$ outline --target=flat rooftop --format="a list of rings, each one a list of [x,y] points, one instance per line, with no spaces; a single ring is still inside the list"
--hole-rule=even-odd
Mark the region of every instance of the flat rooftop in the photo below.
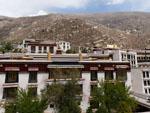
[[[0,54],[0,62],[2,63],[15,62],[13,63],[17,62],[21,63],[26,62],[39,62],[43,63],[50,62],[72,62],[89,63],[128,63],[128,61],[114,61],[111,59],[109,59],[109,55],[100,55],[96,56],[93,54],[82,54],[82,60],[80,60],[79,54],[55,54],[57,55],[52,54],[50,60],[48,60],[48,55],[46,54],[33,54],[17,53],[9,53],[5,54]],[[104,57],[108,59],[103,59]]]

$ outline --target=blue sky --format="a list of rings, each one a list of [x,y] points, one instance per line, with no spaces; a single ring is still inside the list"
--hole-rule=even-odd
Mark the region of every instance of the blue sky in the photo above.
[[[149,12],[150,10],[150,0],[0,0],[0,15],[15,17],[26,16],[30,16],[43,15],[51,13],[90,13],[109,12],[121,12],[121,11],[125,12],[136,11],[145,12]]]

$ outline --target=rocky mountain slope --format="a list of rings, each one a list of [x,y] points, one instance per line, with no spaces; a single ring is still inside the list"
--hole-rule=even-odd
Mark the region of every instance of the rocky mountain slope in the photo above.
[[[46,39],[56,40],[56,41],[60,40],[64,40],[69,41],[71,42],[73,46],[87,46],[91,47],[96,46],[102,47],[107,45],[108,44],[115,44],[123,48],[143,48],[148,47],[149,43],[150,29],[150,20],[149,22],[150,14],[148,13],[108,13],[106,14],[70,14],[66,15],[58,14],[50,14],[46,16],[31,17],[13,18],[4,17],[0,17],[0,35],[1,41],[8,40],[8,41],[19,42],[23,39],[27,38]]]

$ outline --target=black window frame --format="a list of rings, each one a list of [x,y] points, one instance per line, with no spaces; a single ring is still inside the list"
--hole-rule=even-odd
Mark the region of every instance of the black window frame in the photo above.
[[[54,53],[54,47],[51,47],[50,45],[49,49],[50,53]]]
[[[32,45],[31,46],[31,53],[35,53],[36,51],[36,46]]]
[[[148,94],[148,92],[146,88],[143,90],[145,90],[145,94]]]
[[[98,79],[98,72],[96,71],[91,71],[91,81],[97,81]]]
[[[116,80],[125,81],[127,80],[127,70],[123,69],[119,69],[117,70],[116,71]]]
[[[15,99],[17,95],[17,89],[19,88],[15,87],[10,87],[8,88],[4,88],[3,91],[3,99],[10,100],[11,99]],[[8,90],[11,90],[11,95],[10,92]]]
[[[149,73],[150,72],[146,71],[146,77],[149,78]]]
[[[30,71],[29,74],[29,78],[28,82],[31,83],[37,83],[37,75],[37,71]],[[32,74],[35,73],[36,73],[36,74]],[[32,77],[33,77],[33,78],[32,79]]]
[[[105,71],[105,80],[114,80],[114,77],[113,72],[115,71],[109,70],[107,71]],[[108,74],[106,73],[110,73],[109,76],[111,75],[112,76],[108,78],[106,75]]]
[[[143,82],[144,86],[147,86],[147,81],[145,79]]]
[[[143,73],[143,78],[146,78],[146,75],[144,70]]]
[[[49,75],[48,79],[54,79],[54,75],[52,71],[49,71]]]
[[[45,46],[43,47],[44,53],[47,53],[47,46]]]
[[[15,71],[10,71],[6,72],[5,84],[6,83],[18,83],[19,81],[19,72]],[[16,76],[16,79],[14,80],[10,80],[10,76],[11,78],[12,76]],[[14,74],[11,73],[16,73],[16,75]]]
[[[35,97],[35,96],[39,95],[37,93],[37,87],[29,87],[28,90],[30,92],[31,96]]]

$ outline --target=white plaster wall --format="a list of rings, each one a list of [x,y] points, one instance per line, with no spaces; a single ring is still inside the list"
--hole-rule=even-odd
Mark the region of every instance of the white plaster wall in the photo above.
[[[54,48],[54,53],[55,55],[58,48],[56,45]]]
[[[30,53],[31,53],[31,46],[28,46],[27,48],[27,52]]]
[[[90,80],[91,76],[90,72],[83,72],[82,75],[82,79],[84,79],[83,84],[83,95],[82,99],[81,104],[82,113],[86,113],[87,108],[88,110],[89,105],[90,91]]]
[[[50,51],[50,47],[48,45],[46,49],[47,49],[47,53],[48,52]]]
[[[113,80],[116,80],[116,72],[113,72]]]
[[[100,82],[105,80],[105,76],[104,72],[98,72],[98,81]]]
[[[35,49],[35,53],[39,53],[39,46],[36,46]]]
[[[138,67],[137,57],[137,53],[135,53],[135,66]]]
[[[121,61],[121,54],[120,50],[114,50],[113,59],[113,61]]]
[[[127,72],[127,79],[126,83],[125,83],[128,88],[129,86],[131,91],[132,89],[132,83],[131,72]]]
[[[142,76],[142,70],[139,68],[140,69],[136,68],[135,69],[131,69],[131,73],[132,85],[132,90],[137,93],[144,93],[143,79]]]
[[[41,94],[41,90],[44,89],[45,85],[45,82],[48,78],[49,74],[47,73],[38,73],[37,76],[37,81],[38,85],[37,90],[37,94],[40,95]]]
[[[59,46],[62,51],[63,49],[63,43],[59,42],[59,45],[58,48]]]
[[[19,73],[19,87],[23,89],[27,89],[28,87],[29,73]]]
[[[5,82],[5,77],[6,77],[5,73],[0,73],[0,100],[3,99],[3,85]]]

